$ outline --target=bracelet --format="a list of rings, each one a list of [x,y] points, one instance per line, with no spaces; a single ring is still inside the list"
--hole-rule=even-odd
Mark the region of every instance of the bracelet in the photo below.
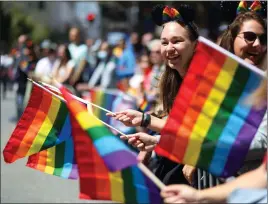
[[[150,123],[151,123],[151,115],[147,114],[145,114],[143,113],[144,116],[143,116],[141,124],[141,127],[143,127],[147,128]]]
[[[144,119],[144,115],[145,115],[143,111],[142,116],[142,118],[140,126],[143,127]]]

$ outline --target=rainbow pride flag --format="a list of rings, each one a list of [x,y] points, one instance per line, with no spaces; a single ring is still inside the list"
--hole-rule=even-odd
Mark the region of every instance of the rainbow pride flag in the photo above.
[[[151,110],[152,106],[152,104],[150,104],[150,102],[145,98],[147,97],[144,97],[140,105],[138,110],[142,111],[143,112],[147,112]]]
[[[91,95],[86,99],[88,100],[95,104],[104,108],[108,110],[112,110],[112,106],[115,99],[116,99],[117,95],[116,93],[110,92],[100,89],[90,89],[89,94]],[[106,112],[98,108],[93,107],[92,106],[94,115],[100,119],[101,120],[109,124],[110,124],[111,117],[107,117],[106,114]]]
[[[62,142],[71,137],[71,127],[69,113],[65,103],[63,102],[57,97],[51,94],[50,92],[35,84],[34,84],[28,104],[24,112],[16,126],[3,151],[4,160],[8,163],[11,163],[23,157],[32,155],[61,143]]]
[[[78,172],[77,165],[74,153],[74,148],[73,139],[71,136],[70,138],[63,142],[59,144],[42,151],[36,154],[29,156],[26,166],[46,173],[52,175],[58,176],[63,178],[72,179],[78,179]]]
[[[73,117],[71,119],[76,159],[78,167],[79,175],[80,195],[78,196],[82,199],[109,200],[116,201],[122,203],[152,203],[154,204],[161,203],[160,192],[154,183],[145,175],[141,172],[137,165],[132,165],[133,162],[129,162],[124,168],[120,163],[126,161],[119,156],[115,158],[110,158],[108,162],[102,152],[109,146],[112,152],[115,148],[122,147],[122,144],[118,145],[119,141],[114,143],[107,141],[107,145],[96,145],[97,141],[88,136],[88,132],[83,130],[78,122],[81,121]],[[101,126],[96,126],[94,132],[94,138],[98,140],[105,140],[106,136],[102,137],[102,131],[99,131]],[[96,119],[92,118],[87,113],[87,121],[90,121],[93,125],[97,123]],[[111,172],[110,169],[121,169],[116,171]],[[120,166],[120,168],[115,168],[110,166]],[[79,118],[83,118],[79,110],[80,114]],[[129,157],[128,153],[124,156]],[[103,147],[103,151],[99,149]],[[72,108],[73,104],[69,106]]]
[[[109,170],[113,172],[127,167],[133,165],[137,164],[136,154],[128,149],[128,147],[118,138],[111,133],[100,121],[96,119],[94,115],[89,114],[85,106],[84,106],[74,99],[65,87],[61,86],[60,90],[63,96],[66,101],[68,109],[74,118],[85,132],[87,132],[88,136],[92,139],[96,148],[98,152],[101,156]],[[77,134],[74,131],[73,134]]]
[[[94,88],[96,89],[91,89],[87,95],[84,95],[83,98],[84,99],[104,108],[113,112],[124,111],[122,110],[131,109],[136,109],[136,100],[132,97],[119,91],[120,90],[108,89],[98,89]],[[116,120],[111,117],[106,116],[106,112],[100,109],[93,106],[92,105],[93,113],[94,115],[101,120],[114,127],[125,134],[130,134],[135,133],[136,129],[132,127],[128,127],[124,125],[120,122]],[[112,130],[111,130],[113,134],[117,134],[118,133]]]
[[[263,119],[266,109],[257,110],[246,103],[248,97],[259,85],[262,79],[265,75],[262,71],[255,67],[246,63],[241,59],[221,48],[217,45],[201,37],[200,38],[196,51],[186,76],[176,98],[166,124],[161,133],[162,136],[160,142],[156,148],[157,153],[179,163],[187,164],[201,168],[208,171],[216,176],[225,177],[234,175],[242,165],[251,143]]]

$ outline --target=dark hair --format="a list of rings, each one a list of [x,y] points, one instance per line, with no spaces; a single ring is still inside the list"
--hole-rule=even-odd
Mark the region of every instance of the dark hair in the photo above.
[[[68,45],[64,44],[60,45],[63,47],[64,47],[64,54],[66,58],[66,61],[63,62],[63,60],[61,60],[60,65],[61,67],[63,64],[64,63],[68,63],[68,61],[72,59],[70,51],[68,47]]]
[[[160,101],[162,102],[163,106],[163,115],[161,116],[167,115],[170,111],[171,109],[183,79],[182,78],[177,70],[171,68],[167,65],[165,66],[165,70],[163,73],[161,77],[159,86],[160,90]],[[183,20],[182,22],[179,18],[175,18],[163,19],[163,11],[165,7],[166,6],[158,5],[153,9],[152,14],[153,19],[157,25],[161,26],[165,26],[166,23],[171,22],[176,22],[183,26],[188,32],[189,36],[189,39],[193,42],[197,40],[198,36],[198,31],[197,27],[194,22],[195,14],[193,8],[188,5],[184,4],[182,4],[177,10],[180,14]]]
[[[72,59],[70,51],[67,45],[63,45],[65,46],[65,53],[64,53],[67,59],[67,61],[71,60]]]
[[[246,12],[244,13],[240,13],[235,19],[228,27],[228,28],[222,35],[221,41],[220,41],[219,45],[225,49],[233,53],[234,53],[234,40],[240,31],[241,27],[245,21],[254,20],[255,20],[262,25],[266,33],[266,23],[262,18],[261,16],[254,12]]]
[[[161,77],[159,86],[160,90],[160,101],[162,102],[163,106],[163,114],[166,115],[169,113],[171,109],[175,99],[178,92],[183,79],[182,78],[178,72],[178,71],[167,66],[166,66],[165,70],[162,75]]]

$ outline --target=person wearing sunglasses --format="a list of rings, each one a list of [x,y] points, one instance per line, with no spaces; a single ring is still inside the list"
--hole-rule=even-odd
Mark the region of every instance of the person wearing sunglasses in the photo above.
[[[229,51],[233,53],[247,62],[254,65],[258,67],[264,56],[267,51],[267,43],[266,24],[260,15],[253,11],[247,11],[249,12],[240,13],[230,25],[229,25],[227,30],[223,34],[221,41],[219,45]]]

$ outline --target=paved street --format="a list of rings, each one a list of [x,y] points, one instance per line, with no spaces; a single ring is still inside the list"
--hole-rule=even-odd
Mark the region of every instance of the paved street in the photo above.
[[[16,125],[11,123],[7,120],[15,114],[15,92],[9,92],[6,100],[3,101],[1,97],[1,203],[70,203],[96,203],[96,201],[86,201],[78,199],[78,181],[69,180],[46,174],[32,169],[25,166],[26,162],[26,159],[19,160],[14,163],[10,164],[6,164],[3,159],[2,151],[12,132],[15,126]],[[97,201],[100,203],[104,203],[104,201]]]

